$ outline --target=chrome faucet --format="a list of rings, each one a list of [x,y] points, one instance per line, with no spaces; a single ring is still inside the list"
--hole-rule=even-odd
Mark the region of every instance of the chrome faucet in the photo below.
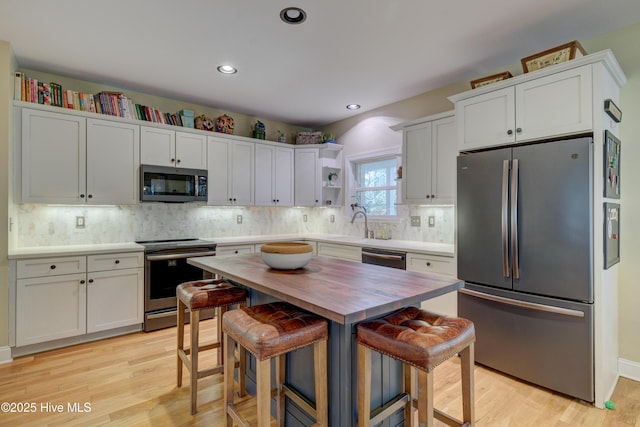
[[[351,222],[353,224],[358,214],[362,214],[364,218],[365,222],[364,231],[364,239],[369,238],[368,220],[367,217],[366,212],[363,210],[359,210],[354,213],[352,217]]]

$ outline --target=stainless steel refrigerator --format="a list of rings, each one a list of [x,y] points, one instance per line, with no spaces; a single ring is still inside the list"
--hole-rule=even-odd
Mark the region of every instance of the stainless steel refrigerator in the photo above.
[[[458,277],[466,282],[458,297],[458,315],[473,320],[476,330],[476,362],[522,379],[590,402],[594,402],[594,373],[593,244],[593,141],[589,137],[505,148],[459,155],[457,165],[457,223]]]

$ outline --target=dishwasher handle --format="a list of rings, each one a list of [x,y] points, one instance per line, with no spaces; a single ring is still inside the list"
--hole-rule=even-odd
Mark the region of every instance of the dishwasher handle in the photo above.
[[[375,253],[363,250],[362,251],[362,255],[368,256],[374,258],[389,260],[396,260],[396,261],[400,260],[400,261],[405,259],[405,255],[399,255],[385,254]]]

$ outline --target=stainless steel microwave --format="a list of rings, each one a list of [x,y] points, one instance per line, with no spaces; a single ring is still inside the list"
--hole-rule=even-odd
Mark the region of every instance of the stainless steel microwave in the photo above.
[[[198,201],[207,201],[207,182],[208,174],[207,170],[179,168],[151,165],[140,165],[140,181],[141,185],[140,194],[140,200],[144,202],[174,202],[178,203]]]

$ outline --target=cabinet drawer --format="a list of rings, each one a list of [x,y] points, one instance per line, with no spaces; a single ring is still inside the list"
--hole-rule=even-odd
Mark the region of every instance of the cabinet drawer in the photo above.
[[[254,244],[248,244],[246,245],[218,246],[217,245],[216,252],[216,256],[232,256],[241,254],[245,254],[254,253]]]
[[[362,258],[361,251],[361,247],[346,245],[334,244],[319,242],[318,245],[318,255],[323,256],[337,258],[341,259],[354,261],[361,262]]]
[[[422,255],[407,253],[407,270],[422,273],[436,273],[445,274],[453,276],[457,275],[454,258],[428,255]]]
[[[21,260],[17,260],[17,279],[26,278],[56,276],[67,274],[86,273],[86,256],[77,256],[75,257],[44,258]]]
[[[91,255],[87,257],[88,269],[90,272],[95,271],[118,270],[123,269],[143,267],[143,252],[133,252],[129,253],[106,254],[100,255]]]

